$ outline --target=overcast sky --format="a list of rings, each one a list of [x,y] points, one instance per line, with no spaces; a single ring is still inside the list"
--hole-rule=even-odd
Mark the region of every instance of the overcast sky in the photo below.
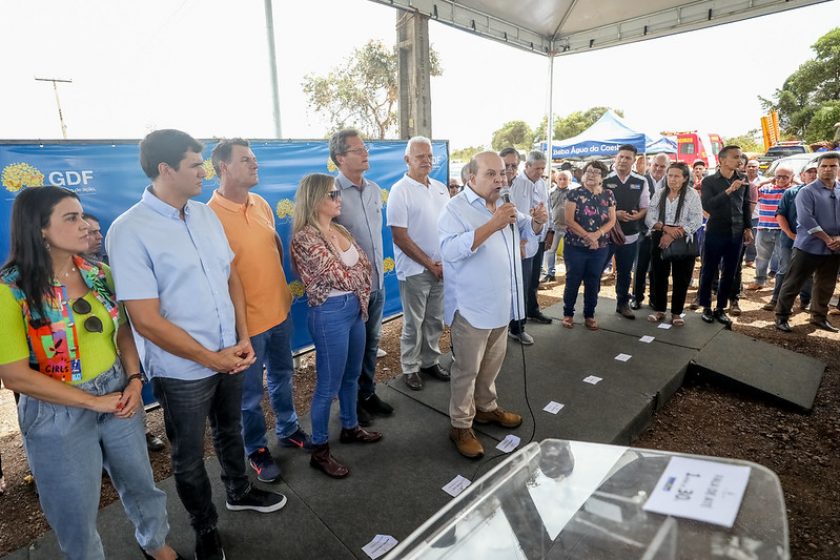
[[[34,81],[33,76],[72,78],[73,82],[59,87],[69,138],[139,138],[155,128],[178,127],[198,137],[223,136],[274,137],[262,0],[3,0],[0,4],[0,46],[3,83],[0,93],[0,139],[60,138],[60,130],[52,85]],[[559,115],[601,104],[622,109],[631,125],[646,131],[701,129],[731,136],[760,126],[761,109],[757,95],[770,96],[801,63],[813,56],[810,46],[822,35],[840,24],[840,0],[691,33],[560,58],[555,61],[554,111]],[[441,55],[444,75],[432,79],[433,136],[450,140],[453,148],[490,143],[492,132],[508,120],[521,119],[534,126],[547,111],[548,59],[432,22],[429,27],[432,45]],[[274,2],[275,36],[278,59],[283,136],[289,138],[321,138],[326,132],[323,120],[307,110],[300,82],[306,73],[326,73],[371,38],[394,43],[395,9],[363,0],[282,0]]]

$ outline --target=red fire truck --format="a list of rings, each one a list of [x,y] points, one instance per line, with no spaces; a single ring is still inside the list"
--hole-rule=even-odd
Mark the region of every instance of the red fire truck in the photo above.
[[[675,138],[677,145],[677,160],[691,165],[698,159],[705,161],[708,169],[714,169],[717,165],[717,154],[724,145],[722,137],[719,134],[694,131],[679,131],[677,132],[665,132],[662,134]]]

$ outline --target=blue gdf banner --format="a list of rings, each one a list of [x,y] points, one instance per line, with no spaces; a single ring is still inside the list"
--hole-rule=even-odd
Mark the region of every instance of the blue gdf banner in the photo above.
[[[80,197],[84,210],[99,217],[104,234],[118,216],[139,201],[143,190],[149,183],[139,165],[139,140],[120,140],[116,141],[54,141],[50,142],[0,141],[0,172],[3,178],[0,194],[0,254],[5,262],[8,255],[11,208],[15,197],[21,190],[46,185],[62,186],[75,191]],[[289,244],[291,239],[295,192],[299,181],[306,174],[316,172],[336,174],[337,170],[329,158],[328,142],[324,140],[251,140],[251,147],[258,160],[260,182],[252,191],[264,197],[275,210],[277,230],[284,244],[284,268],[293,295],[292,318],[295,326],[292,344],[294,351],[312,346],[307,326],[307,303],[302,283],[295,273],[290,258]],[[401,313],[398,282],[394,268],[392,237],[384,215],[390,188],[405,172],[404,153],[407,141],[365,141],[370,148],[369,158],[370,168],[365,177],[380,185],[383,204],[383,229],[386,302],[384,312],[386,317]],[[448,180],[448,141],[433,141],[434,165],[430,176],[446,184]],[[205,203],[218,185],[209,157],[217,141],[207,139],[203,153],[207,175],[205,188],[197,200]]]

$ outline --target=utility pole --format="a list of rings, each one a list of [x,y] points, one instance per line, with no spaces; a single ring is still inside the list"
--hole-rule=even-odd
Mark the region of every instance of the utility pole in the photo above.
[[[67,128],[64,122],[60,101],[59,95],[57,87],[57,83],[72,83],[72,80],[67,79],[49,78],[43,78],[35,77],[34,79],[37,81],[52,82],[54,89],[55,95],[63,138],[67,140]]]
[[[399,130],[400,138],[407,139],[417,135],[432,137],[430,79],[430,54],[428,24],[430,18],[419,13],[396,10],[396,25],[399,60]]]
[[[278,80],[277,71],[272,6],[272,0],[264,0],[264,4],[269,56],[270,71],[272,87],[273,115],[275,131],[275,135],[278,139],[282,137],[280,109]]]

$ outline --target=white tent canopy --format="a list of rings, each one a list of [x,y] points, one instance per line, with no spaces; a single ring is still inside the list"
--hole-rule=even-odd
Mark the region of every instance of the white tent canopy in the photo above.
[[[719,25],[819,3],[827,0],[648,0],[637,2],[621,0],[371,0],[379,3],[429,16],[431,19],[526,50],[548,56],[557,56],[603,48]]]

